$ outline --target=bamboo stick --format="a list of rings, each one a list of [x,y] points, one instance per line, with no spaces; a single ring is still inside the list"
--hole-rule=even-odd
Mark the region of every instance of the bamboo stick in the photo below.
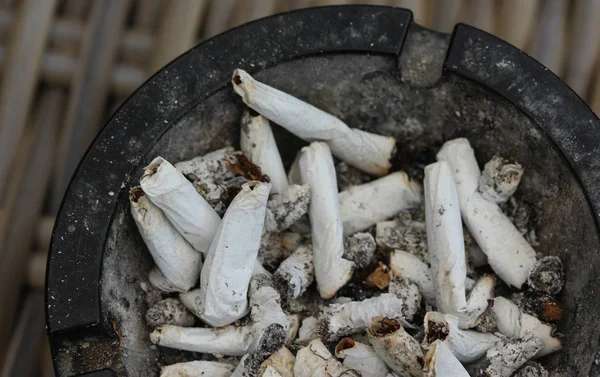
[[[41,2],[37,0],[24,0],[21,8],[8,51],[0,94],[0,198],[4,198],[4,194],[15,156],[17,152],[16,148],[24,130],[27,114],[32,101],[37,82],[39,68],[51,23],[55,12],[56,0],[48,0]]]
[[[8,346],[8,353],[0,373],[0,377],[30,377],[39,376],[39,351],[44,340],[45,326],[44,296],[42,290],[32,290],[27,294],[22,312],[17,323],[15,331]]]
[[[203,15],[206,9],[207,0],[171,0],[165,8],[163,14],[160,24],[156,42],[155,52],[150,65],[149,73],[153,73],[190,48],[195,44],[198,32]]]
[[[144,22],[140,27],[133,30],[125,31],[119,43],[119,50],[125,59],[140,62],[145,62],[151,57],[154,41],[150,29],[147,28],[149,23],[155,20],[141,20]],[[55,45],[62,46],[68,46],[76,51],[81,43],[82,37],[85,31],[85,27],[83,22],[77,19],[66,18],[62,17],[55,20],[51,26],[49,34],[49,42]],[[0,41],[5,40],[14,28],[15,16],[15,12],[4,9],[0,9]],[[145,9],[148,7],[141,7]]]
[[[500,17],[496,32],[498,36],[519,48],[525,50],[532,37],[533,29],[531,26],[535,24],[539,2],[538,0],[504,0],[498,3],[500,7]]]
[[[0,298],[3,308],[0,312],[0,361],[4,357],[8,341],[11,333],[16,304],[24,275],[27,259],[27,255],[33,243],[33,237],[29,236],[36,223],[45,198],[47,185],[50,177],[56,137],[64,100],[64,94],[59,90],[51,89],[43,92],[39,105],[34,113],[36,117],[31,124],[35,134],[32,150],[27,162],[22,179],[17,183],[20,189],[16,195],[14,208],[10,214],[11,219],[6,236],[1,244],[3,252],[0,268]]]
[[[52,216],[44,216],[39,219],[35,232],[36,247],[43,250],[47,250],[49,248],[55,221],[55,218]]]
[[[44,250],[39,250],[31,254],[30,255],[27,263],[26,276],[26,281],[29,287],[37,289],[43,290],[45,286],[46,265],[47,263],[48,252],[45,248]]]
[[[447,0],[438,2],[434,8],[433,17],[433,23],[432,25],[435,30],[447,33],[452,32],[454,25],[458,22],[461,12],[465,13],[466,9],[464,0]]]
[[[157,0],[138,0],[136,5],[136,10],[134,16],[134,25],[137,30],[146,31],[150,31],[156,26],[159,16],[161,9],[166,3],[165,1]]]
[[[472,9],[471,19],[469,23],[474,26],[489,33],[494,33],[495,29],[495,20],[496,16],[495,9],[495,4],[494,0],[473,0]]]
[[[55,212],[58,208],[67,185],[79,161],[98,130],[98,126],[102,122],[106,97],[110,87],[110,78],[116,54],[117,42],[121,35],[130,4],[130,0],[106,0],[96,2],[91,17],[91,21],[85,34],[81,53],[78,60],[79,64],[70,89],[70,96],[57,161],[55,182],[51,206]]]
[[[585,97],[587,93],[598,54],[600,45],[598,41],[600,34],[600,1],[594,0],[577,0],[574,14],[571,19],[572,25],[572,32],[568,44],[570,47],[568,53],[569,60],[567,68],[566,79],[567,84],[581,97]]]
[[[564,61],[564,53],[565,35],[567,30],[567,26],[566,22],[567,18],[568,4],[566,0],[545,0],[542,6],[535,37],[532,44],[531,55],[540,62],[557,74],[561,73],[562,64]]]
[[[205,39],[210,38],[227,30],[233,22],[233,15],[236,3],[236,0],[220,0],[220,1],[212,1],[209,7],[207,20],[203,32],[203,36]]]

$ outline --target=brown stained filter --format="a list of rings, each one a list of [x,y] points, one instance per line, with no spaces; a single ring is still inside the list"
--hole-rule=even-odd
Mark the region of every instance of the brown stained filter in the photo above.
[[[379,262],[378,267],[366,278],[365,283],[368,288],[373,288],[384,289],[388,287],[390,280],[390,272],[388,267],[384,263]]]

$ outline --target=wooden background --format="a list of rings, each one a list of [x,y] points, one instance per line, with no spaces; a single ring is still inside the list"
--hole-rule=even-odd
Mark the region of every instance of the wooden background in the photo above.
[[[47,250],[53,224],[65,187],[86,148],[112,111],[150,75],[178,55],[202,40],[237,25],[278,12],[311,6],[357,3],[390,5],[412,9],[418,24],[449,33],[456,22],[465,22],[496,34],[528,52],[560,76],[598,113],[600,109],[600,76],[597,69],[600,27],[600,0],[380,0],[371,1],[283,0],[0,0],[0,180],[0,377],[54,376],[44,329],[43,291]]]

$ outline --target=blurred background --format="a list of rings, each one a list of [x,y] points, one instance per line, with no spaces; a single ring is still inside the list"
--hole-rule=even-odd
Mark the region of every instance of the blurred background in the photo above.
[[[600,0],[383,0],[367,1],[287,0],[0,0],[0,355],[0,377],[54,376],[45,336],[43,292],[47,251],[54,221],[65,188],[82,155],[110,114],[147,78],[175,57],[201,41],[234,26],[275,13],[304,7],[354,3],[388,5],[411,8],[418,24],[446,33],[458,22],[468,23],[501,37],[535,57],[567,82],[596,112],[600,112],[600,76],[597,67],[600,27]]]

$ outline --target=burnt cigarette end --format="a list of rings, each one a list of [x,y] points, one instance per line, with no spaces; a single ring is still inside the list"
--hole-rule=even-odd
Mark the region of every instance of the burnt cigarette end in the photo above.
[[[136,186],[132,188],[131,188],[129,193],[129,197],[132,202],[137,203],[141,197],[143,197],[145,194],[141,188],[142,187]]]
[[[234,74],[232,79],[235,85],[240,85],[242,84],[242,80],[239,74],[236,72]]]
[[[547,293],[551,295],[557,294],[561,291],[565,281],[564,268],[561,259],[555,256],[547,256],[540,259],[533,268],[528,280],[529,285],[533,290]]]
[[[492,299],[487,301],[491,304],[486,311],[479,317],[479,321],[476,327],[475,326],[476,330],[482,333],[493,333],[498,330],[496,320],[491,308],[494,302]]]
[[[287,334],[287,330],[280,324],[275,323],[270,325],[265,329],[261,338],[258,342],[257,347],[257,351],[260,353],[267,354],[267,356],[275,352],[281,348],[285,343]],[[264,359],[260,362],[264,361]]]
[[[374,317],[371,326],[368,330],[372,336],[378,337],[382,337],[393,333],[397,331],[402,327],[400,323],[396,320],[384,317]]]
[[[357,269],[361,269],[366,267],[372,262],[376,247],[376,243],[374,238],[369,232],[362,232],[360,233],[356,233],[350,236],[344,238],[344,252],[343,257],[354,262]]]
[[[563,312],[563,306],[558,300],[551,296],[544,294],[528,294],[530,295],[525,295],[520,304],[522,310],[546,322],[557,322],[562,318]]]
[[[349,338],[343,338],[337,345],[335,349],[335,354],[337,355],[343,350],[351,348],[355,346],[355,342],[353,339]]]
[[[388,267],[384,263],[379,262],[377,268],[366,278],[365,283],[367,287],[372,289],[377,288],[382,290],[388,287],[390,280],[390,272]]]
[[[154,328],[165,325],[171,325],[185,327],[193,326],[195,321],[194,316],[183,306],[179,300],[172,298],[167,298],[167,299],[160,301],[150,308],[146,314],[146,321],[149,327]]]
[[[427,342],[430,344],[434,342],[439,339],[439,340],[444,341],[449,334],[449,329],[445,324],[437,322],[432,322],[430,321],[427,327]]]
[[[250,161],[247,156],[241,153],[234,154],[236,161],[234,162],[230,161],[226,161],[228,168],[232,170],[236,174],[245,178],[249,180],[255,181],[259,181],[269,183],[270,179],[267,175],[263,174],[261,168],[257,165]]]

